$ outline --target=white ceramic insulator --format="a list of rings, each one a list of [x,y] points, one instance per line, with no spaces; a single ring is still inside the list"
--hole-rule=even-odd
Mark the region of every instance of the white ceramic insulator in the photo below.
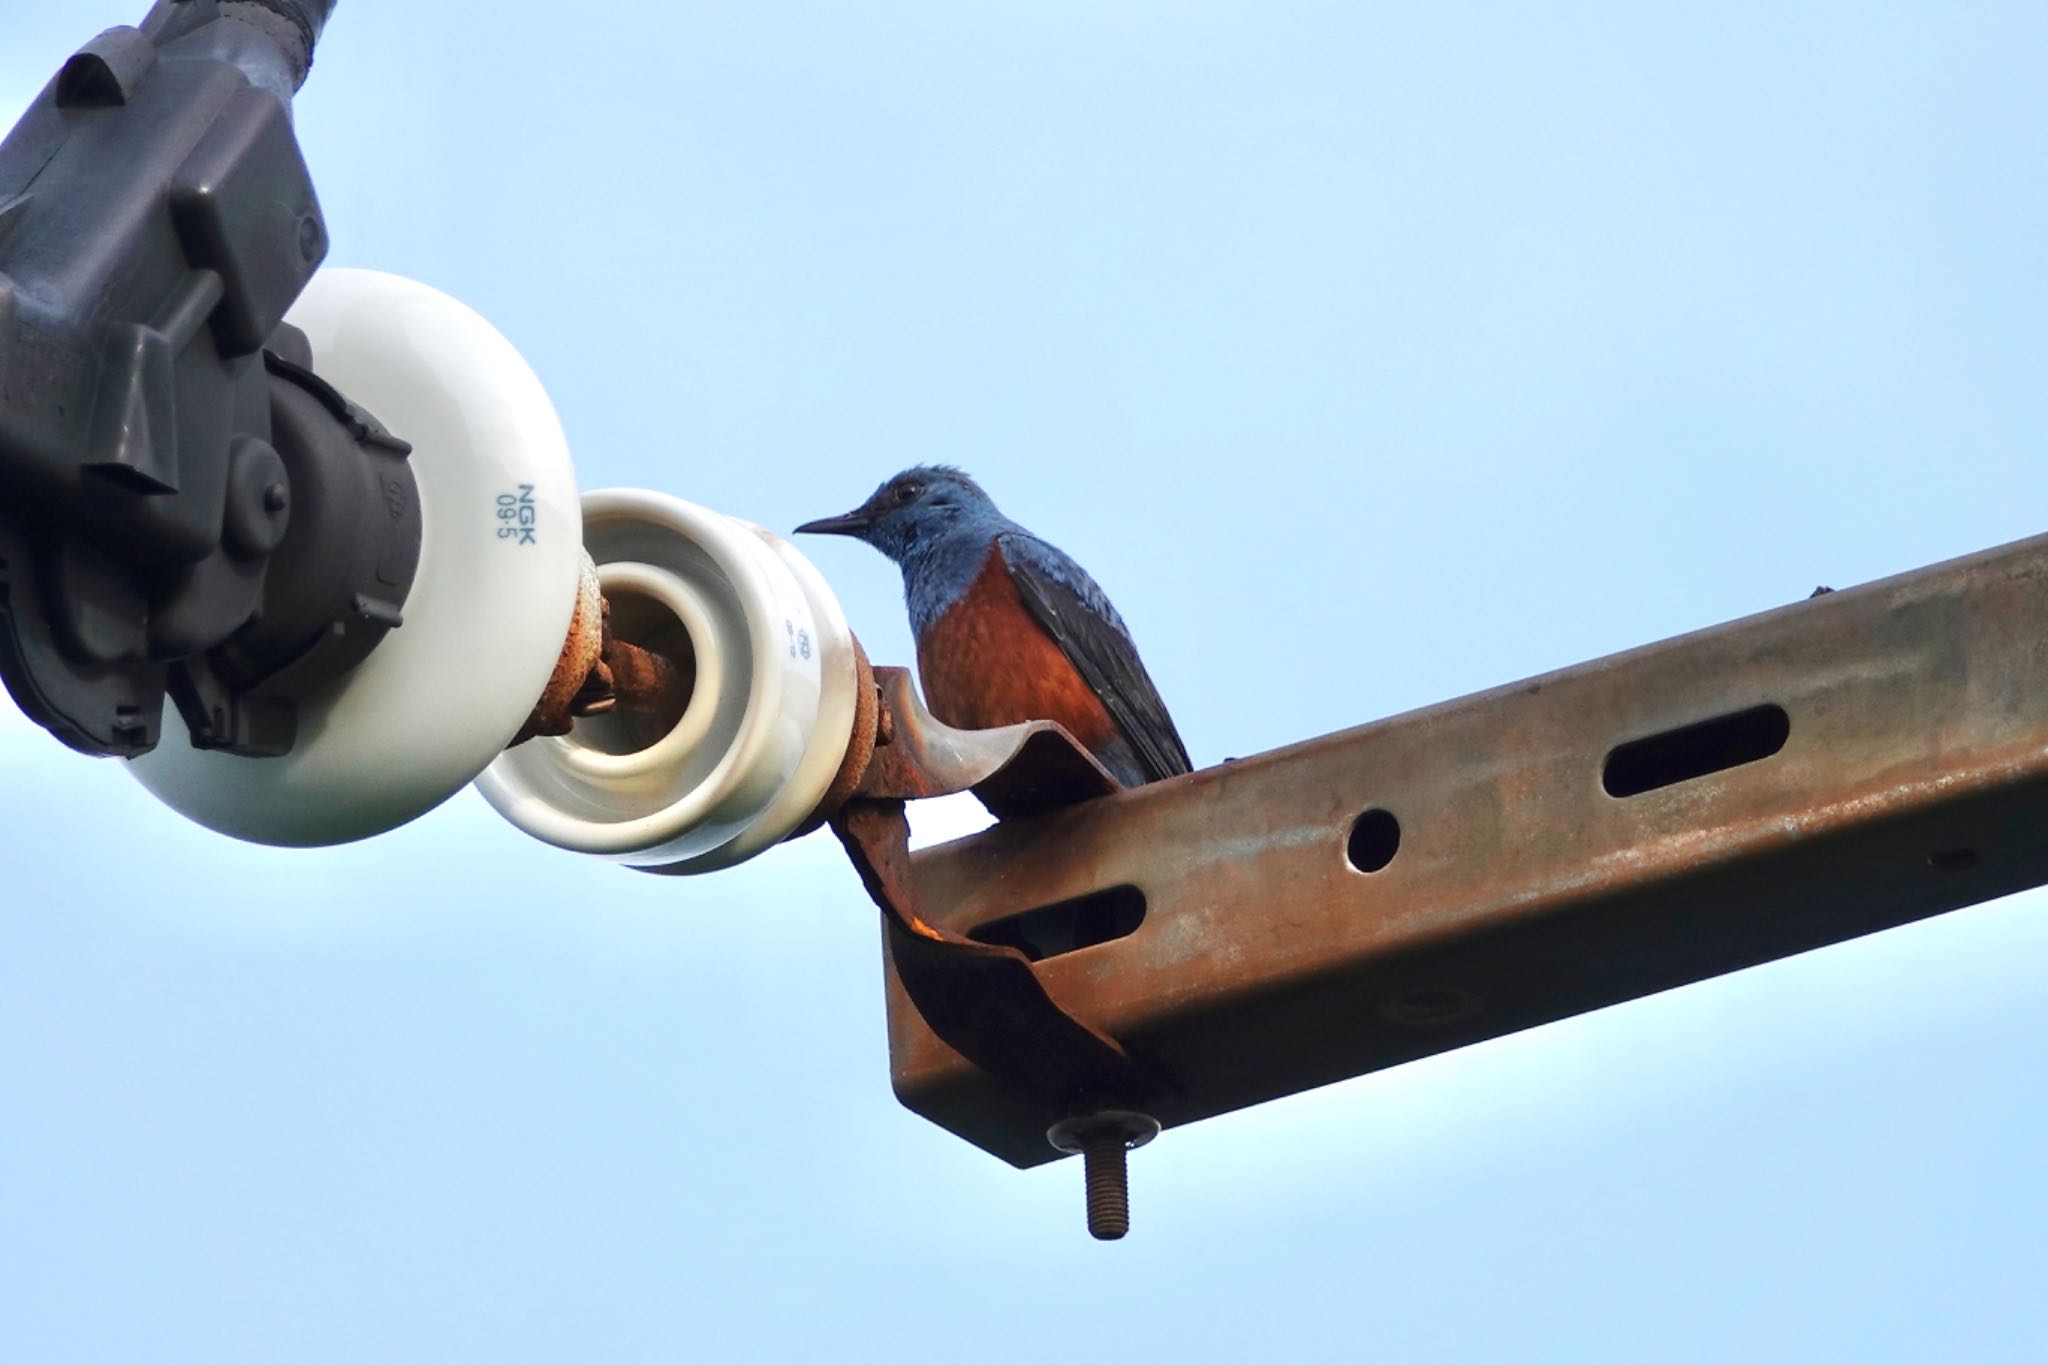
[[[380,833],[421,815],[473,780],[516,733],[547,683],[568,628],[583,560],[579,504],[565,436],[543,386],[508,340],[467,307],[426,285],[372,271],[335,269],[317,274],[287,318],[307,334],[318,374],[408,442],[423,511],[423,548],[401,624],[352,672],[301,702],[297,745],[283,758],[246,758],[192,748],[174,708],[167,707],[160,746],[127,766],[157,797],[197,822],[239,838],[278,845],[330,845]]]
[[[617,713],[578,720],[570,735],[536,739],[503,753],[477,781],[486,799],[513,824],[542,841],[652,871],[693,874],[739,863],[786,837],[816,809],[836,775],[850,743],[857,701],[855,647],[842,611],[820,575],[791,545],[764,529],[667,495],[640,490],[604,490],[585,495],[584,538],[611,607],[614,632],[638,645],[693,655],[696,683],[679,721],[660,735],[635,734],[635,719]]]

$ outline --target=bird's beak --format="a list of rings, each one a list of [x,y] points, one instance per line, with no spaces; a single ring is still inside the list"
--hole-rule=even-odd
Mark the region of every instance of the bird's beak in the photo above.
[[[862,508],[846,514],[811,521],[795,528],[795,533],[830,534],[860,537],[871,527],[874,518]]]

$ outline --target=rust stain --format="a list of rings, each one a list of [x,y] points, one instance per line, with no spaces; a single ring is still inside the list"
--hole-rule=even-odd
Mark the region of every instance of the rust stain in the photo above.
[[[513,747],[535,737],[568,735],[576,718],[619,710],[648,719],[656,733],[664,733],[679,721],[695,688],[695,657],[670,658],[615,636],[610,625],[610,605],[603,597],[595,566],[586,554],[579,583],[577,599],[564,645],[549,679],[526,722],[507,747]]]

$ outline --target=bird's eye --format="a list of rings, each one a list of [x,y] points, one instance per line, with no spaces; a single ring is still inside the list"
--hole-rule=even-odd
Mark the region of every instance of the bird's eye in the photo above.
[[[915,500],[923,492],[923,485],[913,482],[899,485],[895,494],[895,501],[900,504],[907,504]]]

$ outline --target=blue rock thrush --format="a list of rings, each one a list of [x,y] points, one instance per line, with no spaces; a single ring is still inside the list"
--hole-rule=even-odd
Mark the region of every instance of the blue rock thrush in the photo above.
[[[1036,719],[1057,721],[1128,787],[1190,771],[1185,748],[1121,618],[1096,583],[1063,552],[1006,518],[971,477],[948,466],[919,466],[892,477],[853,513],[806,523],[796,531],[845,535],[861,539],[896,561],[902,571],[926,704],[939,720],[962,729],[990,728]]]

